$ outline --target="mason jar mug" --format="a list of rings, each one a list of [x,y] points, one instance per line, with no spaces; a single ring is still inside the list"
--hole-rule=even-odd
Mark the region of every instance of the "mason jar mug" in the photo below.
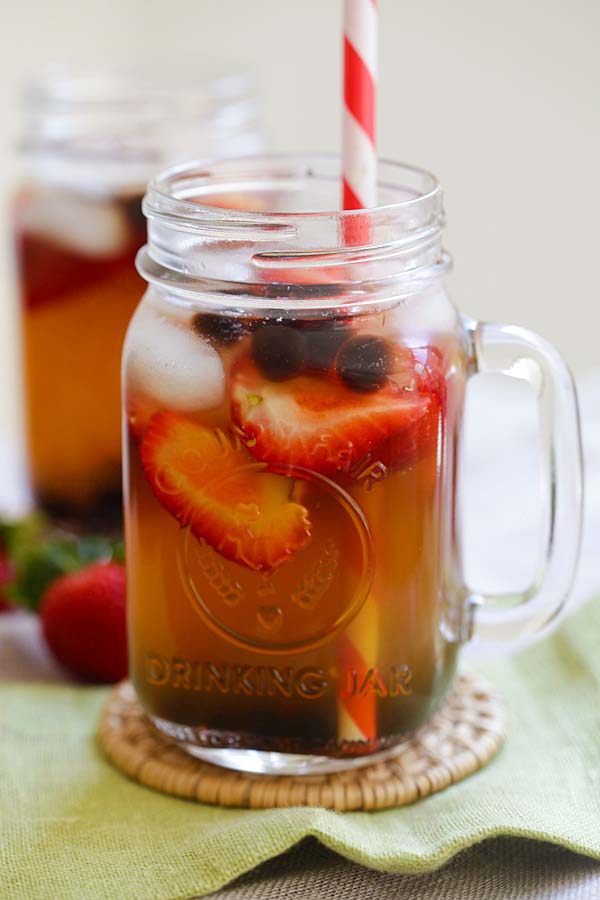
[[[236,768],[266,772],[317,772],[360,763],[390,749],[434,711],[452,683],[460,647],[475,632],[504,639],[538,629],[556,614],[568,591],[578,550],[581,501],[580,450],[576,398],[570,377],[557,352],[540,338],[519,328],[474,323],[460,316],[444,289],[450,259],[442,250],[442,193],[434,177],[416,168],[381,162],[377,209],[339,212],[340,170],[338,158],[273,156],[188,165],[166,171],[151,184],[144,202],[149,240],[138,256],[138,269],[150,285],[131,322],[124,350],[125,511],[131,677],[138,697],[157,727],[200,757]],[[463,583],[457,512],[457,473],[465,386],[470,376],[484,370],[527,379],[538,395],[545,453],[542,475],[552,502],[543,580],[509,604],[476,595]]]
[[[256,102],[246,78],[236,75],[197,81],[192,73],[68,72],[53,71],[29,86],[24,98],[23,179],[13,206],[23,343],[24,403],[31,484],[36,505],[62,524],[96,528],[121,524],[120,359],[126,327],[144,289],[134,266],[135,255],[146,238],[146,223],[141,211],[141,199],[148,179],[167,165],[196,153],[225,155],[255,152],[261,147]]]

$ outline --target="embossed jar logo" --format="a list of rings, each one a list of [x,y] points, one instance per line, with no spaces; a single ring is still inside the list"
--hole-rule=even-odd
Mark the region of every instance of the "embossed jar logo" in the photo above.
[[[182,574],[195,608],[209,626],[229,642],[246,649],[275,654],[296,653],[313,648],[327,641],[348,625],[362,607],[371,586],[374,564],[371,538],[365,518],[356,501],[336,483],[317,473],[286,467],[285,473],[290,482],[290,491],[309,511],[311,522],[311,540],[305,547],[271,573],[260,573],[227,561],[205,542],[194,537],[187,528],[184,532],[180,553]]]

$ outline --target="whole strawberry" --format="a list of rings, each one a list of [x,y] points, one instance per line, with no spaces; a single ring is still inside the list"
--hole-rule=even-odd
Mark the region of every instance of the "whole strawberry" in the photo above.
[[[116,682],[127,675],[126,619],[125,614],[125,571],[122,565],[115,563],[94,563],[76,572],[64,575],[53,582],[43,595],[40,610],[43,630],[47,643],[60,663],[76,676],[91,682]]]
[[[0,545],[0,613],[8,612],[12,612],[15,608],[6,595],[5,588],[10,585],[14,577],[14,568],[7,556],[5,548]]]

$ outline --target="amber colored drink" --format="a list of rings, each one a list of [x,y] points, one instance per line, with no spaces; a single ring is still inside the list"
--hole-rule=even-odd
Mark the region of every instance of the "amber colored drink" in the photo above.
[[[140,194],[98,198],[66,189],[32,185],[23,190],[16,203],[16,235],[22,312],[25,406],[31,482],[36,505],[60,521],[94,528],[120,524],[121,506],[120,354],[128,322],[143,292],[143,284],[134,267],[135,254],[146,238]]]
[[[457,642],[441,588],[453,574],[446,570],[451,557],[455,418],[461,405],[463,376],[451,333],[417,342],[401,331],[392,311],[375,314],[271,319],[172,309],[150,290],[133,320],[125,350],[126,416],[127,542],[131,675],[138,696],[159,727],[191,746],[347,756],[383,749],[423,721],[441,699],[453,674]]]

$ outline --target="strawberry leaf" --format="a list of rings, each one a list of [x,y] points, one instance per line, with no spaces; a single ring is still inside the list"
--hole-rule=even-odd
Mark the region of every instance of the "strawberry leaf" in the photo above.
[[[44,592],[54,580],[65,574],[75,572],[92,562],[122,562],[124,554],[122,541],[95,535],[77,536],[53,530],[41,515],[34,514],[18,521],[0,523],[0,543],[11,564],[13,577],[3,590],[4,595],[14,604],[33,611],[37,610]]]

